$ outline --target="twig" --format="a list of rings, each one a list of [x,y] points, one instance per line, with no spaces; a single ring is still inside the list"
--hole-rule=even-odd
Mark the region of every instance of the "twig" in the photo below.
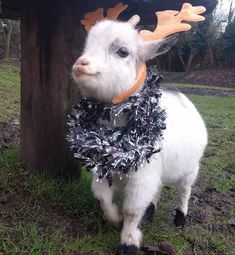
[[[192,251],[194,255],[197,255],[196,248],[197,239],[194,239],[193,243],[192,244]]]
[[[199,223],[203,223],[203,221],[199,219],[199,218],[192,215],[193,214],[188,214],[189,217],[193,219],[197,222]]]

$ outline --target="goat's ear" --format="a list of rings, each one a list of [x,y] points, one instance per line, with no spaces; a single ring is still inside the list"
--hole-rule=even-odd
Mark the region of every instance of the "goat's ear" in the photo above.
[[[144,62],[155,57],[163,54],[170,50],[173,45],[177,42],[179,36],[177,35],[179,34],[176,34],[163,39],[151,41],[145,41],[141,40],[139,47],[139,56],[142,62],[143,61]]]
[[[140,16],[139,15],[135,15],[131,17],[127,22],[133,26],[134,28],[140,21]]]

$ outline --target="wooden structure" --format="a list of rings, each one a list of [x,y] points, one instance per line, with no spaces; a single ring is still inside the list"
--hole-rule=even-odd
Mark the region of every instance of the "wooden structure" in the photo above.
[[[101,6],[109,9],[121,0],[49,0],[0,0],[1,4],[0,18],[21,19],[21,35],[22,39],[21,50],[21,141],[22,158],[27,167],[39,170],[47,170],[66,169],[66,171],[76,171],[77,167],[70,154],[65,140],[66,130],[66,119],[67,113],[71,106],[77,99],[78,95],[76,87],[71,78],[71,68],[74,61],[78,57],[83,44],[86,32],[79,22],[86,12],[93,10]],[[186,0],[123,0],[122,3],[126,3],[130,6],[119,18],[125,20],[134,14],[139,14],[141,17],[141,23],[145,25],[155,23],[154,10],[179,9]],[[194,5],[204,5],[209,11],[215,7],[217,0],[188,0]]]

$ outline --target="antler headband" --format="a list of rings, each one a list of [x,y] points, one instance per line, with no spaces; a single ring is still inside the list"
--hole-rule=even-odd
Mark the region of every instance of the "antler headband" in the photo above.
[[[200,15],[206,11],[206,8],[202,6],[193,6],[189,3],[184,3],[180,11],[170,10],[163,11],[159,12],[155,12],[157,19],[157,25],[154,31],[152,32],[148,30],[141,30],[139,33],[143,40],[148,41],[152,41],[156,40],[163,39],[172,34],[179,32],[187,31],[191,29],[191,25],[184,22],[196,22],[203,21],[206,19]],[[107,10],[107,15],[108,16],[104,17],[104,8],[99,8],[93,12],[89,12],[84,15],[84,18],[81,22],[84,26],[87,32],[98,21],[105,19],[116,20],[120,14],[122,12],[129,6],[122,3],[120,3],[115,6]],[[130,89],[112,99],[112,104],[118,104],[124,101],[133,94],[141,87],[145,80],[147,73],[146,68],[146,64],[142,63],[139,67],[135,82]],[[140,19],[138,15],[134,15],[128,22],[136,25]]]

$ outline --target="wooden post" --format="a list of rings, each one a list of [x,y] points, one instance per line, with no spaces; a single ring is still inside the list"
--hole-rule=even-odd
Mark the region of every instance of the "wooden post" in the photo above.
[[[78,98],[78,92],[76,86],[72,80],[71,75],[72,64],[78,56],[81,49],[85,35],[85,31],[80,24],[81,14],[80,10],[83,6],[75,3],[81,1],[70,1],[69,5],[64,1],[28,1],[23,8],[21,23],[22,47],[21,61],[22,65],[21,96],[21,144],[22,158],[24,163],[27,167],[39,170],[54,171],[61,169],[65,169],[74,173],[78,167],[71,156],[65,139],[66,133],[66,123],[67,113],[71,106]]]

